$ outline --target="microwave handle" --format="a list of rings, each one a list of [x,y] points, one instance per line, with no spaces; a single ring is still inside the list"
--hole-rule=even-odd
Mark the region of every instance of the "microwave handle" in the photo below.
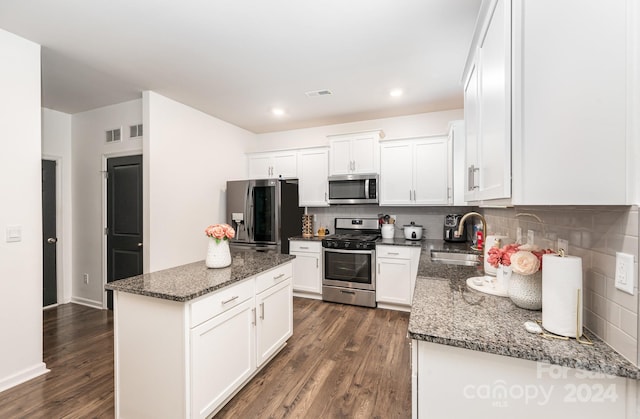
[[[369,187],[370,179],[366,179],[365,182],[364,189],[365,195],[364,199],[368,199],[370,195],[369,194],[370,185]]]

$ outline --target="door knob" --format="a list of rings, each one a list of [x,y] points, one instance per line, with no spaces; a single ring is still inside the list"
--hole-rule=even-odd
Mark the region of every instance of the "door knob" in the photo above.
[[[48,238],[46,243],[53,244],[57,243],[57,238]]]
[[[143,245],[142,241],[141,243],[140,241],[137,245],[138,247],[142,247]]]

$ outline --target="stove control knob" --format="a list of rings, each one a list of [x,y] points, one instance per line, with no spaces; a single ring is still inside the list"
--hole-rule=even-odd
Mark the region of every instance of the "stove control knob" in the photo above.
[[[349,247],[350,243],[351,242],[345,241],[344,243],[344,247],[347,248]]]

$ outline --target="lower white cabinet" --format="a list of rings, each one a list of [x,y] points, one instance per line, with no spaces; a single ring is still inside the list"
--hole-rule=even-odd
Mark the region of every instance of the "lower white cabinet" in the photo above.
[[[376,250],[376,299],[378,307],[394,309],[404,311],[410,311],[412,299],[417,273],[420,251],[419,247],[400,246],[390,245],[377,245]]]
[[[116,418],[202,418],[212,416],[255,375],[284,345],[293,332],[292,263],[290,262],[212,293],[187,302],[179,302],[116,291],[114,295],[115,373]]]
[[[292,240],[290,243],[290,254],[297,256],[293,261],[293,291],[295,296],[318,299],[321,299],[322,287],[322,251],[321,242],[317,241],[301,240]]]

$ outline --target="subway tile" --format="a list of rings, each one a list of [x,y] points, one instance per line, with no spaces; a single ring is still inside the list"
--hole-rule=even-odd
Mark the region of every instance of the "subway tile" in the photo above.
[[[637,365],[637,340],[625,333],[620,329],[609,323],[606,323],[605,335],[605,339],[608,344],[623,356],[633,363],[635,365]]]
[[[606,280],[604,276],[600,273],[589,270],[587,270],[585,274],[583,283],[585,288],[594,292],[598,294],[604,298],[606,294]]]
[[[615,288],[614,281],[612,278],[607,277],[606,282],[606,293],[605,297],[610,300],[620,305],[633,313],[638,313],[638,301],[637,290],[634,291],[634,295],[628,294]]]
[[[610,323],[619,328],[621,328],[621,315],[622,307],[611,301],[607,300],[605,301],[606,309],[606,313],[603,317],[605,318],[608,323]]]
[[[583,326],[602,339],[606,341],[605,334],[605,320],[598,316],[590,310],[584,310],[584,321]]]
[[[601,273],[605,276],[611,278],[615,275],[615,256],[610,255],[597,252],[592,252],[592,260],[591,267],[593,270]]]
[[[626,309],[621,307],[621,322],[620,327],[624,332],[632,337],[637,339],[637,331],[638,333],[637,327],[638,315]]]
[[[626,235],[638,237],[639,233],[638,229],[639,227],[639,214],[637,210],[631,211],[626,215],[624,223],[622,227],[622,233]]]
[[[597,315],[608,320],[607,315],[608,314],[607,309],[607,300],[602,296],[593,292],[591,299],[592,298],[591,310]]]

